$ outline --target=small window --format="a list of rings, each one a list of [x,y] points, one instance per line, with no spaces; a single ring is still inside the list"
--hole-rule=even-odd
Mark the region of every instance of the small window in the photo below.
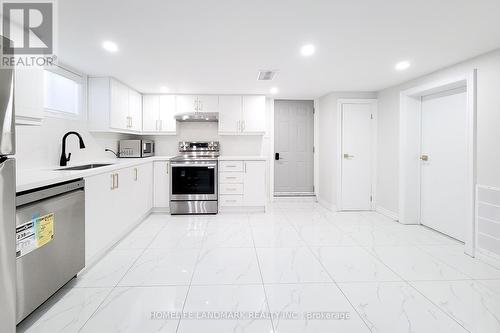
[[[79,116],[81,108],[81,88],[82,90],[81,80],[69,78],[69,77],[52,71],[44,70],[44,107],[46,111],[64,116],[75,117]]]

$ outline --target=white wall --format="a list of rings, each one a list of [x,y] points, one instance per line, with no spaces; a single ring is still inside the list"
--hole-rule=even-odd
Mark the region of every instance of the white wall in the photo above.
[[[396,213],[398,209],[398,184],[399,132],[399,92],[435,80],[440,80],[477,69],[477,183],[482,185],[500,187],[500,150],[498,146],[500,139],[500,50],[492,52],[397,86],[382,90],[378,95],[378,150],[377,205]]]
[[[318,126],[318,150],[317,148],[319,166],[318,171],[319,174],[317,196],[320,203],[331,209],[335,209],[337,184],[336,183],[337,161],[337,103],[339,99],[348,98],[358,98],[362,99],[369,98],[376,98],[377,94],[374,92],[333,92],[321,97],[317,100]]]
[[[16,126],[16,160],[18,170],[44,168],[55,168],[59,166],[62,138],[65,133],[69,131],[75,131],[81,134],[87,148],[80,151],[77,137],[72,135],[67,138],[66,153],[72,153],[69,165],[106,159],[114,159],[113,154],[104,151],[105,147],[116,151],[118,147],[118,139],[132,137],[134,136],[110,133],[97,134],[88,132],[85,122],[77,120],[70,120],[46,117],[43,121],[42,126]]]

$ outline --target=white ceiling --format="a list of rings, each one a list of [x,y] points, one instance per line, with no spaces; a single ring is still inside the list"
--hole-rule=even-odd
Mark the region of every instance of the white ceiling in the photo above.
[[[91,75],[111,75],[144,93],[160,93],[160,86],[168,86],[171,93],[249,93],[268,94],[271,86],[279,87],[279,97],[316,97],[332,91],[376,91],[500,47],[500,0],[324,0],[197,0],[60,0],[59,5],[59,60]],[[257,82],[258,69],[280,69],[279,76],[272,82]],[[119,44],[119,52],[111,54],[101,49],[101,42],[107,38]],[[300,47],[307,42],[316,45],[316,52],[310,59],[300,56]],[[401,60],[410,60],[413,66],[404,73],[394,71],[394,64]]]

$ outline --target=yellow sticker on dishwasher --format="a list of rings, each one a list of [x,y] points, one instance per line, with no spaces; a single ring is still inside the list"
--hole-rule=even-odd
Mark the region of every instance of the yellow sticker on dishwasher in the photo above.
[[[38,218],[35,224],[36,226],[36,231],[37,247],[40,247],[46,244],[52,240],[54,236],[54,214],[52,213]]]
[[[54,212],[43,216],[33,216],[32,220],[20,225],[16,227],[16,257],[19,258],[45,245],[54,239]]]

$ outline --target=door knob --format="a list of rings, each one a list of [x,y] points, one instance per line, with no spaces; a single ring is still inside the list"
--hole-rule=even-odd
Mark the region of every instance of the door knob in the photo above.
[[[429,156],[424,154],[425,155],[421,155],[420,158],[422,161],[428,161],[429,160]]]
[[[275,153],[275,160],[279,160],[280,158],[280,157],[279,153]]]
[[[347,159],[355,157],[353,156],[355,155],[350,155],[346,153],[343,154],[344,159]]]

